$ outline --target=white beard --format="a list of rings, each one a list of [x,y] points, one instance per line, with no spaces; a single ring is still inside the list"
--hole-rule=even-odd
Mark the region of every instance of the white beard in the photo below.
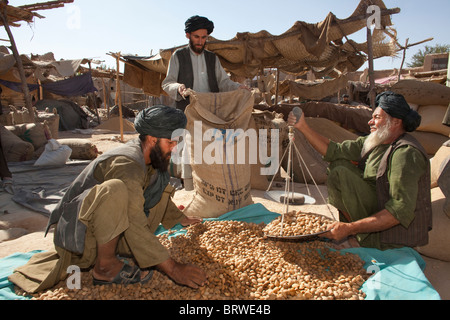
[[[365,141],[361,152],[361,156],[362,156],[368,152],[381,144],[386,141],[389,137],[391,133],[390,134],[391,124],[391,119],[387,119],[386,123],[384,126],[379,128],[375,131],[370,133],[369,137]]]

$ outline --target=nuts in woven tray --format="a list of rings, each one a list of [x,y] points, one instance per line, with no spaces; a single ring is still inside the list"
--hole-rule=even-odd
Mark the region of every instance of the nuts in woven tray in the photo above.
[[[298,212],[292,211],[283,215],[275,219],[263,229],[264,233],[269,236],[298,236],[314,234],[319,232],[326,231],[328,226],[333,221],[329,218],[318,214],[310,213],[306,213],[299,211]]]

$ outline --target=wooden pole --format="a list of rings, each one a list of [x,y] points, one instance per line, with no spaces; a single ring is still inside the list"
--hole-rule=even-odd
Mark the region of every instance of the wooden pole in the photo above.
[[[40,99],[38,100],[44,100],[43,89],[41,80],[38,79],[39,91],[39,97]]]
[[[403,52],[403,56],[401,64],[399,71],[398,80],[399,82],[401,79],[401,75],[402,71],[406,56],[406,52],[408,47],[409,37],[406,41],[405,46]]]
[[[372,34],[371,30],[368,26],[367,29],[367,36],[368,52],[369,74],[368,73],[369,79],[369,93],[370,105],[374,111],[375,108],[375,101],[376,97],[375,86],[374,72],[373,45]]]
[[[15,42],[13,35],[9,26],[7,15],[7,0],[0,0],[0,18],[9,37],[12,51],[16,61],[20,76],[22,85],[22,90],[24,95],[25,105],[29,112],[32,120],[34,123],[34,112],[27,82],[24,70],[22,61]]]
[[[95,93],[95,92],[90,93],[90,94],[93,100],[95,110],[96,116],[97,114],[98,123],[101,124],[101,121],[98,110],[97,97]],[[92,74],[91,61],[88,62],[89,67],[89,71],[92,78]]]
[[[107,117],[109,120],[109,99],[107,99],[106,84],[105,86],[104,78],[100,78],[102,79],[103,95],[104,99],[104,104],[107,110]]]
[[[278,104],[279,87],[279,79],[280,73],[279,69],[277,69],[276,80],[276,87],[275,100],[275,104],[273,105],[277,106]]]
[[[123,133],[123,126],[122,107],[121,91],[120,84],[120,57],[121,53],[120,52],[116,54],[116,61],[117,65],[116,72],[116,99],[118,104],[119,110],[119,118],[121,138],[121,141],[124,142]]]

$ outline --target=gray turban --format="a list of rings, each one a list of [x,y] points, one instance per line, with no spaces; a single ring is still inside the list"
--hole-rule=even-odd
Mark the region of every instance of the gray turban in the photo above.
[[[212,21],[211,21],[205,17],[202,17],[197,15],[189,18],[185,23],[185,32],[188,33],[194,32],[200,29],[206,29],[208,34],[208,35],[212,33],[214,29],[214,25]]]
[[[153,137],[171,139],[174,131],[178,129],[184,129],[187,123],[187,119],[183,111],[168,106],[160,105],[155,105],[157,106],[150,107],[143,110],[138,114],[134,122],[136,130],[139,134],[149,135]]]
[[[403,96],[403,95],[395,93],[391,91],[387,91],[380,94],[376,97],[376,106],[381,108],[392,117],[397,118],[403,120],[403,124],[404,128],[407,132],[412,132],[416,130],[420,125],[421,121],[421,117],[415,110],[411,109],[409,105]]]

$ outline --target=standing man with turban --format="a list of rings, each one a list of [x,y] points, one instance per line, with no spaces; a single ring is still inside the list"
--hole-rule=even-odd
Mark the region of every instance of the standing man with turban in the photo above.
[[[176,108],[184,111],[189,103],[189,97],[185,95],[188,88],[201,93],[213,92],[212,93],[233,91],[241,88],[248,89],[247,87],[231,80],[221,65],[219,59],[216,54],[205,49],[206,44],[208,37],[214,30],[214,23],[207,18],[196,15],[189,18],[185,23],[185,28],[186,38],[189,39],[189,45],[175,51],[170,60],[166,77],[162,83],[162,88],[171,98],[175,100]],[[182,152],[183,162],[181,168],[181,177],[185,189],[189,191],[193,189],[192,171],[189,162],[189,154],[183,150]]]
[[[381,250],[405,246],[413,247],[426,245],[428,241],[428,233],[431,229],[431,211],[430,168],[427,154],[419,142],[408,133],[416,130],[421,121],[420,115],[410,108],[403,96],[392,92],[385,92],[377,96],[376,107],[369,123],[371,134],[365,137],[360,137],[353,141],[345,141],[340,144],[333,142],[314,131],[307,125],[303,114],[298,122],[293,113],[289,115],[288,123],[303,133],[312,146],[324,156],[324,160],[330,162],[327,182],[329,202],[340,211],[340,222],[334,222],[323,236],[339,242],[348,238],[354,242],[354,236],[360,246],[377,248]]]
[[[207,50],[205,48],[208,37],[214,30],[214,26],[213,22],[206,18],[197,15],[190,18],[185,22],[185,28],[186,38],[189,39],[189,45],[175,51],[170,60],[166,77],[162,84],[163,90],[172,98],[176,101],[176,108],[184,111],[189,102],[189,97],[185,97],[185,92],[189,88],[197,92],[226,92],[235,90],[246,87],[231,80],[221,65],[219,60],[215,53]]]
[[[9,279],[28,292],[40,291],[53,286],[65,277],[68,266],[75,265],[82,269],[92,267],[93,283],[99,285],[115,283],[120,284],[145,283],[150,280],[154,269],[164,272],[177,283],[195,288],[204,285],[206,278],[204,271],[193,265],[178,263],[169,256],[169,252],[159,241],[155,234],[157,227],[161,224],[168,229],[180,222],[184,226],[201,221],[186,217],[171,200],[174,188],[169,185],[169,176],[167,169],[172,150],[178,144],[171,136],[176,129],[184,129],[187,121],[183,112],[171,107],[159,105],[142,110],[135,119],[135,126],[140,137],[105,153],[90,163],[69,187],[64,196],[50,216],[47,232],[51,225],[56,224],[54,239],[57,261],[51,265],[52,269],[37,284],[25,279],[29,269],[17,270]],[[117,256],[130,257],[131,264],[120,260]],[[41,260],[48,262],[50,258],[43,256]]]

